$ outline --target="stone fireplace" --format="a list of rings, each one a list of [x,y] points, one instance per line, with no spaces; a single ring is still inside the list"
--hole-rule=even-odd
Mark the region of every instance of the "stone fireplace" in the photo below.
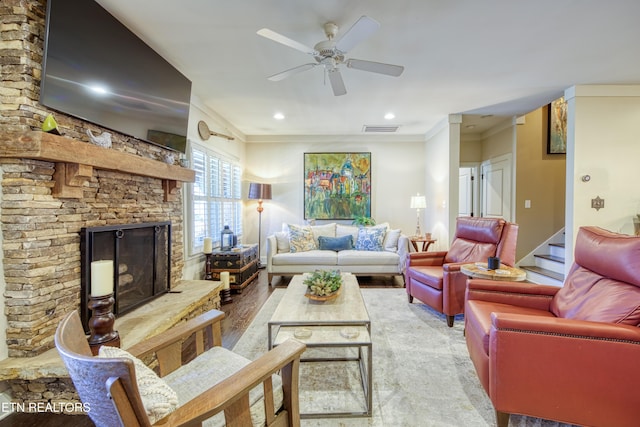
[[[3,227],[5,298],[5,313],[7,317],[7,346],[10,357],[28,357],[35,356],[53,347],[53,335],[62,315],[81,306],[82,263],[81,242],[82,229],[90,228],[155,223],[171,224],[171,240],[165,235],[168,248],[167,256],[164,260],[170,273],[168,287],[182,276],[183,263],[182,205],[180,191],[166,192],[167,187],[178,187],[150,175],[169,177],[176,172],[180,180],[181,173],[192,172],[186,169],[133,155],[89,145],[83,142],[39,132],[7,133],[0,136],[0,167],[2,171],[2,201],[0,215]],[[82,177],[74,176],[70,184],[68,179],[70,170],[84,170]],[[126,171],[126,163],[136,162],[136,174]],[[123,170],[105,170],[111,163]],[[103,252],[100,256],[113,256]],[[149,169],[145,168],[146,159]]]
[[[0,223],[2,227],[2,256],[0,260],[3,274],[4,311],[6,318],[6,341],[2,347],[10,358],[34,357],[52,348],[55,328],[64,314],[81,306],[81,269],[80,234],[82,228],[161,222],[171,222],[170,285],[181,278],[184,264],[183,251],[183,221],[181,183],[191,181],[192,171],[163,161],[166,149],[120,134],[112,132],[112,148],[107,149],[90,144],[86,132],[90,128],[96,135],[107,130],[73,117],[49,110],[38,103],[44,41],[46,0],[6,0],[0,10],[0,45],[2,96],[0,100]],[[40,128],[45,116],[54,113],[62,136],[43,133]]]
[[[4,310],[6,338],[0,342],[0,386],[7,382],[16,401],[31,402],[77,401],[77,396],[54,346],[55,329],[65,313],[81,308],[83,275],[81,246],[83,229],[163,223],[170,224],[166,262],[167,288],[177,288],[132,311],[132,319],[126,319],[127,313],[118,320],[124,348],[208,309],[220,307],[216,287],[205,286],[199,281],[180,281],[184,265],[184,245],[182,200],[184,188],[180,183],[193,181],[193,171],[164,161],[166,149],[112,131],[112,147],[108,149],[90,144],[86,132],[88,128],[97,134],[108,130],[73,117],[49,110],[38,103],[44,41],[46,0],[4,0],[0,9],[0,77],[3,81],[0,101],[0,189],[0,301]],[[40,132],[42,121],[50,112],[54,114],[62,136]],[[149,324],[141,326],[139,316],[148,319],[163,319],[164,325]]]
[[[123,315],[169,291],[171,270],[171,222],[165,221],[155,223],[127,224],[99,227],[83,227],[80,234],[81,266],[81,304],[80,315],[85,331],[89,333],[88,322],[91,315],[88,305],[91,292],[91,262],[101,260],[114,260],[114,300],[113,313],[117,316]]]

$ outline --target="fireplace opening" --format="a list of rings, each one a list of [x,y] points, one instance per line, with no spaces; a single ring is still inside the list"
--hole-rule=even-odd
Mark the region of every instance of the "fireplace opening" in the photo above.
[[[171,264],[171,222],[161,222],[81,228],[81,318],[86,332],[88,332],[88,321],[91,315],[88,305],[91,288],[91,262],[101,260],[114,260],[114,302],[113,312],[116,318],[148,302],[170,290]]]

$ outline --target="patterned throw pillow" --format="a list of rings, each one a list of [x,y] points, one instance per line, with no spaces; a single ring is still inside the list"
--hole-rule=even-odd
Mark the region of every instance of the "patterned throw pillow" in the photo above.
[[[358,238],[356,242],[356,250],[371,251],[383,251],[383,243],[386,232],[386,227],[382,228],[374,227],[361,227],[358,232]]]
[[[317,249],[312,230],[310,226],[301,226],[290,224],[288,226],[289,232],[290,253],[309,251]]]
[[[178,405],[178,398],[174,390],[152,370],[148,367],[140,360],[126,351],[117,347],[107,346],[102,346],[99,350],[99,357],[108,358],[127,358],[133,361],[135,369],[136,380],[142,402],[145,408],[150,424],[153,424],[175,410]]]

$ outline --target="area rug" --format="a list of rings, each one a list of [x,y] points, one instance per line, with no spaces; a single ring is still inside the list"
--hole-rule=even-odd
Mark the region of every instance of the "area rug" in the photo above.
[[[463,319],[458,315],[453,328],[447,327],[444,316],[419,303],[408,304],[405,289],[362,288],[362,292],[372,324],[373,358],[373,415],[369,418],[345,418],[303,419],[302,426],[381,426],[484,427],[495,426],[494,409],[478,380],[468,354],[463,334]],[[300,400],[301,412],[316,412],[320,410],[363,410],[364,398],[360,384],[359,370],[356,363],[326,363],[302,363],[300,377]],[[276,288],[233,350],[253,360],[267,351],[267,324],[285,290]],[[571,427],[565,424],[512,414],[509,427]]]

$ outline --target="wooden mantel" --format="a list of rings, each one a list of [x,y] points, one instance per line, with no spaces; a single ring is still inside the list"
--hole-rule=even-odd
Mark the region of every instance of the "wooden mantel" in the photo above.
[[[64,198],[83,198],[83,186],[92,176],[93,168],[161,179],[164,191],[165,201],[174,201],[181,182],[195,182],[195,171],[190,169],[111,149],[106,149],[92,144],[39,131],[30,131],[19,133],[0,133],[0,157],[9,158],[22,158],[44,160],[56,163],[54,176],[55,184],[53,190],[53,196]]]

